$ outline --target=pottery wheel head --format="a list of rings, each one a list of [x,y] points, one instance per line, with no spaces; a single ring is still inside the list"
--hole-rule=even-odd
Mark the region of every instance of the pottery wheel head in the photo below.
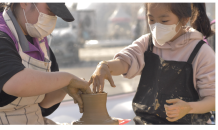
[[[100,92],[102,93],[97,93],[85,94],[82,93],[81,95],[94,95],[92,96],[97,95],[107,95],[107,93],[105,92]]]

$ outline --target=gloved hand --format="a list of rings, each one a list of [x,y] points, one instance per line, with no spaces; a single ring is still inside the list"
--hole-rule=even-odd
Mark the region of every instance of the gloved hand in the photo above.
[[[90,88],[88,82],[82,79],[72,79],[69,84],[69,85],[63,88],[65,92],[66,92],[74,99],[74,103],[78,103],[80,111],[80,113],[83,113],[83,103],[81,97],[82,92],[84,94],[88,94],[92,93]]]
[[[192,109],[188,103],[189,102],[182,101],[184,100],[176,99],[169,99],[171,100],[166,100],[167,103],[173,103],[173,105],[166,105],[166,104],[164,105],[167,117],[166,119],[171,122],[177,121],[178,120],[185,116],[187,114],[188,114],[191,109]]]

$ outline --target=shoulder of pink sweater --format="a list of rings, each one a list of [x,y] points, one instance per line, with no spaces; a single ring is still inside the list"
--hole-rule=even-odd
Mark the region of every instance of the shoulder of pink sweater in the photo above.
[[[127,53],[135,55],[136,53],[136,55],[140,54],[138,55],[143,55],[146,50],[147,50],[148,46],[148,44],[149,34],[144,34],[146,35],[143,35],[134,41],[128,46],[124,48],[113,57],[116,58],[119,56],[121,55],[119,54],[123,54]]]
[[[114,59],[118,59],[116,58],[123,59],[120,57],[123,57],[130,58],[132,54],[133,55],[138,55],[135,57],[139,56],[140,58],[142,54],[143,55],[146,49],[147,49],[148,43],[149,34],[144,34],[146,35],[143,35],[134,41],[128,46],[122,49],[121,51],[114,55]]]
[[[216,63],[215,62],[215,53],[212,48],[208,45],[207,44],[203,44],[198,53],[196,56],[196,58],[197,58],[199,63],[212,62]]]
[[[147,51],[148,44],[149,34],[144,34],[146,35],[143,35],[134,41],[133,42],[129,47],[138,48],[139,47],[143,52],[144,53],[146,49]]]
[[[134,41],[133,43],[136,42],[147,43],[149,38],[150,33],[143,35]]]
[[[198,71],[204,72],[208,71],[208,69],[216,71],[215,70],[215,53],[213,49],[208,45],[206,44],[207,43],[203,44],[196,56],[193,62],[194,64],[195,62],[194,69],[196,66],[196,70],[198,74]],[[202,71],[203,70],[205,71]]]

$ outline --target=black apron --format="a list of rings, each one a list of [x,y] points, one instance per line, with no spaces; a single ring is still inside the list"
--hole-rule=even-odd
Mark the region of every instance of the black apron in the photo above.
[[[204,43],[204,41],[200,41],[196,46],[189,58],[187,62],[177,61],[167,61],[162,59],[159,55],[152,53],[153,47],[152,39],[150,34],[149,40],[148,49],[144,54],[145,67],[143,68],[139,84],[132,104],[136,117],[134,118],[135,124],[204,124],[208,121],[211,116],[210,112],[203,114],[187,114],[182,118],[174,122],[169,122],[166,118],[166,113],[164,108],[164,104],[167,104],[166,100],[178,98],[184,101],[188,102],[197,101],[199,100],[199,96],[197,92],[194,87],[193,80],[193,73],[192,62],[201,47]]]

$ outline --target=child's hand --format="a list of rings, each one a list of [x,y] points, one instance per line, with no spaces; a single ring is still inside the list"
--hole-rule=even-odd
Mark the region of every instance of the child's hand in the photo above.
[[[169,99],[171,100],[166,100],[167,103],[173,103],[173,105],[166,105],[166,104],[164,105],[167,117],[166,119],[171,122],[177,121],[179,119],[183,117],[187,114],[188,114],[191,109],[190,105],[189,104],[189,103],[179,99]]]
[[[89,85],[93,84],[93,88],[92,88],[94,93],[99,93],[103,92],[104,88],[104,80],[107,79],[110,83],[112,87],[116,87],[112,78],[108,65],[104,64],[98,64],[95,71],[94,72],[91,77],[89,81]]]

